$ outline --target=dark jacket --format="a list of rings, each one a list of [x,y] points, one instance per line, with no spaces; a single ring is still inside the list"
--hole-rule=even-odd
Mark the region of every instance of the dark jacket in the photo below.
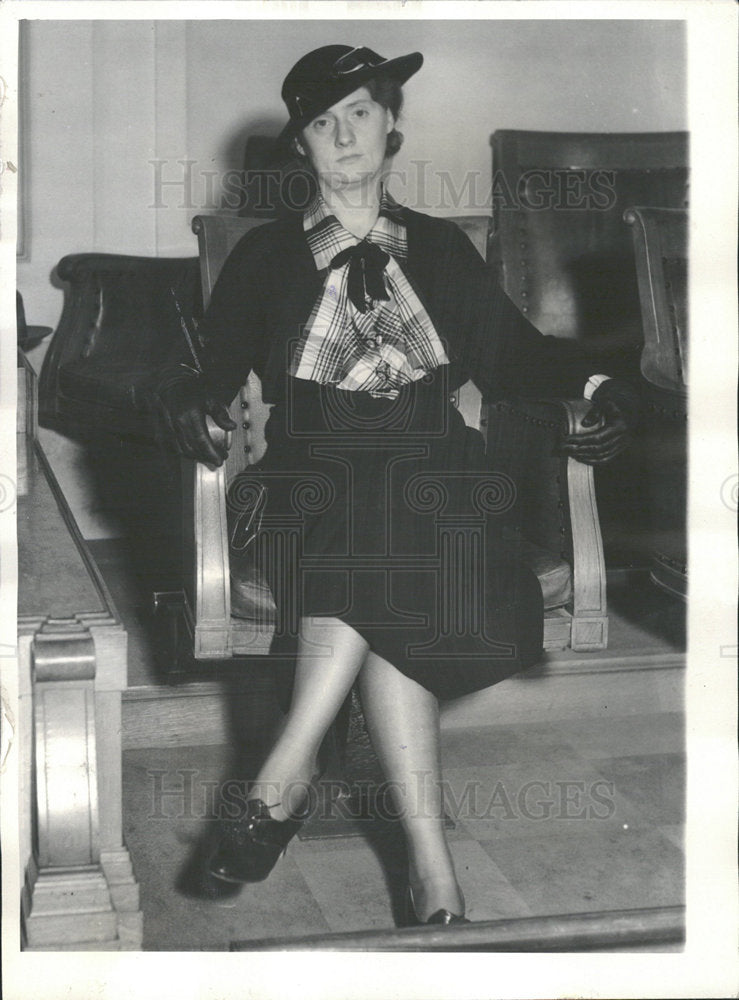
[[[401,210],[407,227],[408,259],[402,267],[432,319],[450,358],[449,385],[452,390],[471,378],[488,401],[513,396],[540,398],[555,396],[581,396],[588,377],[597,369],[577,343],[542,335],[510,301],[465,234],[452,221],[430,217],[405,208]],[[274,403],[282,396],[289,346],[299,336],[323,287],[325,272],[318,272],[304,236],[300,216],[266,224],[249,232],[239,241],[222,268],[199,332],[202,345],[201,364],[212,392],[219,399],[229,404],[252,368],[261,379],[264,402]]]

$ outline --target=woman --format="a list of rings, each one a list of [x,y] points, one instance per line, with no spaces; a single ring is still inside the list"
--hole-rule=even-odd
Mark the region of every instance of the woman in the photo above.
[[[441,793],[438,701],[484,688],[536,662],[541,653],[542,601],[536,577],[521,568],[498,508],[480,501],[491,475],[480,434],[466,428],[448,395],[471,376],[488,399],[515,394],[537,396],[593,394],[584,435],[563,441],[563,451],[591,463],[605,461],[623,449],[639,414],[631,387],[598,374],[573,343],[541,336],[506,298],[465,236],[452,223],[400,208],[383,188],[383,174],[403,139],[395,127],[402,103],[401,85],[423,64],[419,52],[388,60],[367,49],[330,44],[304,56],[285,78],[282,94],[291,117],[285,133],[315,174],[318,192],[302,217],[285,219],[253,230],[238,244],[223,268],[201,329],[201,356],[195,368],[177,364],[163,372],[157,395],[182,454],[216,466],[226,457],[206,431],[206,413],[224,430],[234,427],[225,409],[252,368],[261,377],[264,401],[272,403],[265,459],[249,472],[249,483],[267,487],[267,516],[275,526],[295,513],[296,484],[310,484],[322,497],[301,510],[301,545],[278,566],[266,567],[283,621],[299,619],[292,697],[281,734],[250,786],[245,817],[226,824],[209,868],[219,879],[248,882],[265,878],[298,828],[305,796],[288,796],[287,790],[311,785],[321,740],[356,681],[374,750],[395,793],[409,853],[408,923],[452,924],[464,921],[465,904],[445,837]],[[438,511],[458,526],[474,523],[482,554],[460,582],[439,568]]]

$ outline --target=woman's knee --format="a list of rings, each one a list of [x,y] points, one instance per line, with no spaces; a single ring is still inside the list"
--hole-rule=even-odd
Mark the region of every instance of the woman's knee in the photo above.
[[[307,617],[301,619],[300,628],[299,658],[338,662],[348,662],[359,668],[367,655],[369,648],[367,641],[351,626],[337,618],[323,617],[318,618]]]

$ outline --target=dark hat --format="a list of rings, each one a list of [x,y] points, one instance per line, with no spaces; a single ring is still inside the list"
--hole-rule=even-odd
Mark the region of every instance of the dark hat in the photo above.
[[[368,48],[343,45],[328,45],[309,52],[298,61],[286,76],[281,93],[290,115],[290,120],[280,138],[290,138],[317,116],[375,77],[384,74],[404,84],[423,64],[423,54],[416,52],[392,59],[386,59]]]

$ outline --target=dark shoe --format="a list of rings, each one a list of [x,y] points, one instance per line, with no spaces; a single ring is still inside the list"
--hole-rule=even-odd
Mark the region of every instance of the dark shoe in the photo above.
[[[196,843],[184,866],[178,873],[175,885],[176,892],[188,898],[216,902],[229,900],[239,894],[244,886],[238,883],[229,883],[213,877],[209,870],[210,860],[220,841],[215,823],[210,822]]]
[[[245,815],[237,820],[223,821],[221,825],[221,836],[219,844],[209,860],[208,867],[210,874],[223,881],[245,883],[262,881],[268,876],[289,842],[299,830],[305,817],[277,821],[271,818],[267,805],[260,799],[247,800]]]
[[[424,922],[417,915],[414,904],[412,890],[408,885],[405,900],[405,917],[403,926],[411,927],[415,926],[438,925],[446,926],[470,923],[469,919],[462,915],[458,915],[442,908],[436,911]]]

